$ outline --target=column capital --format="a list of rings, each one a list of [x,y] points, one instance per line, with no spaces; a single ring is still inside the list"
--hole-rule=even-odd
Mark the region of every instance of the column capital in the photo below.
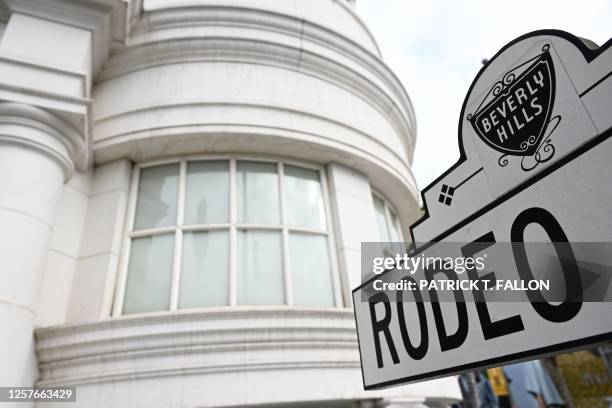
[[[76,168],[83,169],[86,165],[86,144],[83,135],[72,125],[60,117],[50,112],[35,106],[11,102],[1,102],[0,107],[0,144],[5,143],[15,144],[38,151],[51,157],[59,163],[64,173],[65,180],[70,179]]]

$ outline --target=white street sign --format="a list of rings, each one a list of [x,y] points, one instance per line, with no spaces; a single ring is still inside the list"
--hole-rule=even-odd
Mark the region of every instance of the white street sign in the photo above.
[[[560,31],[545,30],[524,35],[506,46],[479,72],[467,94],[461,113],[459,127],[460,160],[424,190],[425,216],[411,227],[412,240],[418,245],[413,257],[448,252],[442,243],[462,243],[455,254],[464,256],[482,253],[494,242],[569,242],[577,261],[612,266],[612,254],[590,252],[587,246],[574,243],[612,242],[612,56],[611,41],[597,49],[590,48],[578,38]],[[408,275],[404,271],[392,270],[371,278],[353,291],[364,385],[368,389],[432,378],[572,349],[612,340],[612,303],[588,301],[583,294],[587,286],[581,273],[563,263],[563,273],[559,274],[566,292],[565,301],[550,302],[531,295],[522,302],[493,302],[477,290],[456,290],[453,302],[435,301],[436,291],[426,289],[403,292],[404,302],[398,302],[391,290],[379,290],[383,282],[399,282]],[[487,262],[488,276],[506,280],[525,279],[539,275],[524,247],[507,245],[510,251],[498,251]],[[603,294],[611,294],[609,275],[596,283]],[[411,277],[416,281],[429,277],[420,269]]]

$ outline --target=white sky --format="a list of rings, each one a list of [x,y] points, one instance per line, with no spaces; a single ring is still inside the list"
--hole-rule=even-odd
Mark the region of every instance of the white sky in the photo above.
[[[612,37],[612,0],[517,0],[509,1],[487,0],[357,0],[357,9],[376,39],[386,62],[400,79],[412,100],[417,118],[417,143],[413,168],[420,190],[458,160],[457,129],[458,118],[465,94],[481,66],[481,59],[492,57],[500,48],[513,39],[530,31],[547,28],[561,29],[575,35],[595,41],[599,46]]]

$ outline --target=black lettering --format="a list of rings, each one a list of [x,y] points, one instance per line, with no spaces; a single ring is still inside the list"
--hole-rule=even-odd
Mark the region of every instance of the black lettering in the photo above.
[[[514,256],[520,278],[526,281],[534,279],[527,255],[524,242],[524,230],[530,223],[536,223],[543,227],[553,244],[561,263],[566,289],[566,296],[564,301],[557,305],[552,305],[545,300],[541,292],[531,290],[527,292],[531,305],[540,316],[549,321],[559,323],[569,321],[578,314],[581,308],[583,299],[583,288],[576,260],[567,237],[555,217],[545,209],[537,207],[532,207],[521,212],[514,221],[511,230],[511,238]]]
[[[391,320],[391,308],[388,296],[383,292],[379,292],[368,299],[373,333],[378,368],[383,368],[383,361],[379,333],[383,332],[385,338],[394,364],[400,363],[397,353],[389,328],[389,324]],[[377,320],[375,307],[377,303],[381,303],[384,305],[385,313],[382,320]]]
[[[406,323],[403,304],[403,291],[397,291],[397,308],[400,331],[405,348],[410,357],[416,360],[420,360],[426,355],[428,348],[428,329],[425,310],[423,302],[422,296],[419,290],[415,290],[411,292],[414,294],[419,319],[420,329],[420,344],[416,347],[413,346],[410,340]],[[406,276],[401,280],[413,282],[414,287],[418,287],[417,283],[411,276]]]
[[[461,346],[467,337],[468,329],[468,319],[464,296],[462,291],[458,289],[453,291],[457,310],[458,322],[458,327],[456,332],[452,334],[447,334],[443,319],[438,297],[437,292],[433,289],[429,291],[432,309],[434,314],[434,318],[441,348],[441,351],[447,351]],[[424,270],[427,280],[432,281],[434,276],[439,273],[443,273],[451,280],[457,281],[458,277],[454,270],[436,270],[427,268]]]
[[[488,307],[485,299],[482,290],[472,290],[480,323],[484,338],[486,340],[525,330],[520,316],[516,315],[493,322],[489,313]],[[461,248],[463,257],[471,257],[475,254],[482,251],[491,246],[496,242],[492,231],[487,233]],[[469,278],[474,281],[480,279],[488,279],[495,282],[495,273],[492,271],[479,278],[477,269],[468,269],[467,273]]]

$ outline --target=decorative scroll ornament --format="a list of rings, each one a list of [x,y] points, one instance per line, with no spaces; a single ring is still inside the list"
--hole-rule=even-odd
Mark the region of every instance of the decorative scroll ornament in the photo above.
[[[497,162],[502,168],[509,164],[509,156],[521,156],[521,169],[529,171],[554,157],[555,149],[550,137],[561,121],[560,115],[551,117],[555,96],[555,73],[550,50],[550,44],[542,46],[542,53],[526,61],[504,74],[503,78],[493,85],[474,113],[467,116],[473,128],[482,141],[495,150],[502,153]]]

